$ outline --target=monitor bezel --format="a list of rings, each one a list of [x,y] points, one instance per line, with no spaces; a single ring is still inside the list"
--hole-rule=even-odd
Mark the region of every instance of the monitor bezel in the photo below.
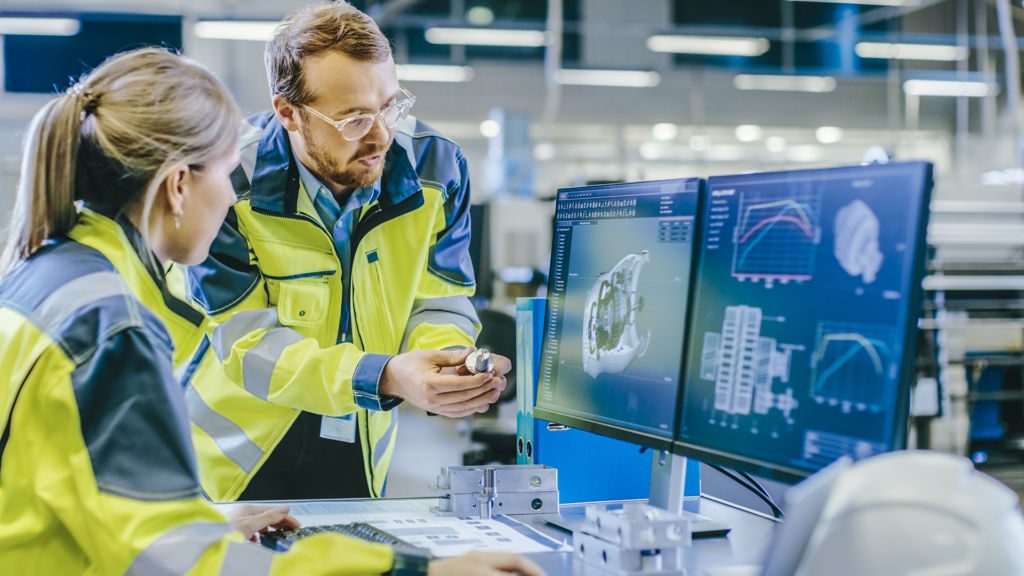
[[[902,162],[877,165],[851,166],[709,177],[702,190],[702,200],[699,204],[703,209],[714,184],[722,180],[737,181],[782,175],[793,177],[860,168],[869,169],[873,167],[893,169],[904,168],[920,177],[923,190],[920,195],[919,218],[915,232],[918,242],[913,255],[911,283],[905,331],[907,337],[900,365],[900,372],[896,380],[898,397],[895,408],[897,419],[889,451],[906,449],[909,421],[910,389],[915,376],[918,339],[914,334],[920,314],[924,291],[922,287],[927,249],[927,228],[930,217],[929,207],[933,186],[933,165],[928,162]],[[681,384],[677,399],[675,434],[671,449],[674,454],[744,471],[748,473],[785,483],[796,483],[817,472],[724,451],[680,439],[686,385],[686,366],[690,355],[686,353],[683,360],[684,372],[680,379]],[[703,246],[698,250],[692,279],[697,281],[703,262]],[[692,315],[688,312],[685,342],[689,342],[694,328]],[[691,287],[690,307],[696,305],[699,285],[695,284]],[[705,217],[702,211],[699,220]]]
[[[679,421],[678,407],[681,396],[682,379],[685,375],[685,357],[680,363],[678,381],[674,402],[677,408],[674,412],[671,432],[666,436],[659,436],[652,433],[628,428],[553,409],[539,406],[535,395],[533,411],[534,417],[553,423],[628,442],[652,449],[670,451],[677,432]],[[689,315],[691,311],[694,275],[697,269],[697,248],[702,238],[702,231],[700,227],[700,217],[703,207],[706,185],[706,179],[693,177],[656,180],[649,180],[564,188],[558,190],[555,203],[555,218],[552,222],[552,238],[557,224],[558,197],[565,193],[605,190],[625,186],[636,186],[672,182],[684,183],[688,186],[696,183],[696,203],[691,251],[689,285],[686,292],[686,324],[683,341],[684,349],[681,354],[685,355],[686,337],[689,325]],[[550,320],[550,299],[545,307],[544,327],[547,327]],[[551,288],[555,278],[549,273],[548,284],[548,299],[552,293]],[[554,267],[555,254],[552,250],[549,272]],[[541,376],[538,371],[537,386],[539,390]],[[544,353],[542,348],[541,359]]]

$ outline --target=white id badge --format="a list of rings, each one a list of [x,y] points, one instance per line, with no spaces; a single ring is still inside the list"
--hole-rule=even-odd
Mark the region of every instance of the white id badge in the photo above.
[[[320,436],[325,439],[350,443],[354,443],[356,434],[356,417],[354,413],[339,417],[333,417],[323,416],[321,423]]]

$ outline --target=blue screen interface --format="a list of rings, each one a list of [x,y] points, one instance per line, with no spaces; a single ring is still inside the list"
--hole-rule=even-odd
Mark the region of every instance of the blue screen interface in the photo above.
[[[537,406],[558,413],[668,439],[673,436],[686,324],[687,305],[695,236],[695,224],[701,180],[689,179],[625,184],[562,190],[558,192],[548,297],[548,310],[537,395]]]
[[[736,458],[811,473],[845,455],[858,459],[897,448],[906,425],[905,400],[907,375],[904,357],[918,311],[913,303],[920,283],[919,257],[930,184],[930,164],[911,163],[709,178],[701,219],[703,232],[682,393],[679,439],[682,443]]]

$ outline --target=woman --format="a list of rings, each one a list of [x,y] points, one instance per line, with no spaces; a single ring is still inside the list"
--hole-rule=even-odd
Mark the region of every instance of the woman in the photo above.
[[[170,262],[201,263],[235,197],[229,179],[237,163],[239,112],[223,85],[200,65],[161,49],[144,49],[112,57],[67,92],[50,101],[33,119],[26,140],[16,207],[9,240],[0,263],[0,516],[0,563],[7,572],[25,574],[124,574],[231,573],[325,574],[412,573],[428,571],[423,560],[395,556],[389,548],[329,534],[302,540],[288,553],[277,555],[243,540],[267,525],[294,526],[285,509],[246,508],[232,526],[201,498],[181,387],[173,369],[191,355],[207,321],[203,314],[169,294],[162,271]],[[513,555],[475,555],[430,563],[429,573],[489,574],[511,571],[539,575],[535,565]]]

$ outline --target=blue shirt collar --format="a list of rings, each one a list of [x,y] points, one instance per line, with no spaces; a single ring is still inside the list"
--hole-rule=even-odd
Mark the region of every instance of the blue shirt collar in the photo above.
[[[340,206],[331,192],[302,162],[294,158],[302,185],[321,218],[325,220],[324,224],[330,228],[340,219],[362,207],[376,200],[380,195],[380,178],[371,186],[357,189],[348,198],[344,207]]]

